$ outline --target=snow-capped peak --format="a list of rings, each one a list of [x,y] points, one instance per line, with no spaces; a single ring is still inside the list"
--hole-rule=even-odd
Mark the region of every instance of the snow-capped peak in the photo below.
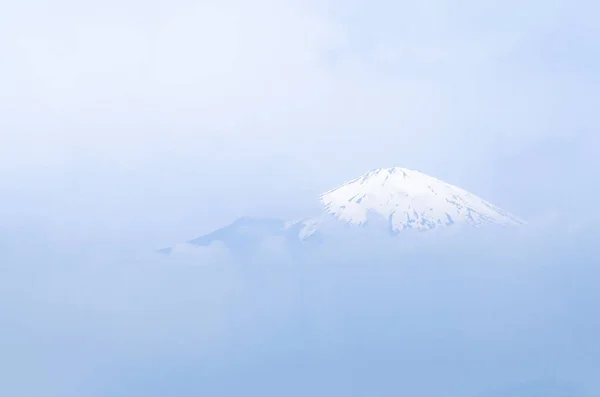
[[[316,216],[290,221],[278,219],[244,217],[220,229],[187,242],[183,247],[196,246],[207,246],[220,242],[234,252],[249,252],[272,238],[283,239],[287,247],[295,249],[305,244],[318,245],[338,235],[348,237],[342,232],[347,224],[354,225],[379,224],[394,234],[406,229],[427,230],[457,224],[479,226],[485,224],[497,224],[503,226],[525,224],[519,218],[462,189],[417,171],[397,167],[376,169],[321,195],[320,198],[325,210]],[[167,254],[173,252],[174,247],[158,251]]]
[[[515,216],[460,188],[420,172],[403,168],[396,167],[376,169],[321,195],[320,199],[327,212],[339,220],[352,224],[363,225],[374,215],[385,219],[391,232],[395,233],[407,229],[427,230],[456,223],[463,223],[477,226],[488,223],[503,225],[516,225],[526,223]]]

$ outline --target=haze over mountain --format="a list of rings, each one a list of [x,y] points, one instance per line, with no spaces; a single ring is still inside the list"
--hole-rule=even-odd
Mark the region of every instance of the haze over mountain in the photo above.
[[[267,238],[281,238],[289,249],[303,244],[320,243],[345,232],[360,229],[365,229],[394,236],[404,231],[427,231],[461,225],[478,228],[491,225],[503,227],[525,225],[524,220],[463,189],[420,172],[398,167],[374,169],[319,196],[323,208],[321,213],[314,216],[291,221],[279,219],[243,217],[229,225],[208,234],[190,240],[182,245],[161,249],[160,253],[171,253],[175,249],[188,246],[208,246],[216,242],[224,243],[231,250],[245,252],[256,247]]]
[[[4,1],[0,24],[0,397],[600,397],[600,205],[600,116],[600,1],[582,1],[255,0],[96,1]],[[367,170],[395,165],[420,171],[441,181],[407,170],[380,170],[362,179]],[[157,255],[154,250],[190,240],[173,248],[177,255]]]

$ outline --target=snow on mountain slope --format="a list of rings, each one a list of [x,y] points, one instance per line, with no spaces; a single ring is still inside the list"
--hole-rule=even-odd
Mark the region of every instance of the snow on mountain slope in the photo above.
[[[485,224],[514,225],[526,223],[513,215],[462,189],[419,172],[402,168],[383,168],[374,170],[321,195],[320,199],[327,213],[344,222],[357,225],[363,225],[378,217],[387,221],[390,232],[395,233],[408,229],[426,230],[461,223],[477,226]]]

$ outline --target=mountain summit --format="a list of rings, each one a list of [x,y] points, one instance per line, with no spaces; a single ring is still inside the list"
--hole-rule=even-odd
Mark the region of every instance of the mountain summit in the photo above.
[[[427,230],[462,222],[476,227],[485,224],[494,224],[506,226],[526,223],[513,215],[462,189],[420,172],[403,168],[381,168],[369,172],[321,195],[320,200],[326,212],[342,222],[358,225],[365,225],[374,217],[380,217],[387,221],[390,232],[395,233],[408,229]]]
[[[273,219],[259,219],[244,217],[214,232],[188,241],[185,246],[208,246],[218,241],[234,251],[247,252],[262,246],[265,241],[275,238],[284,241],[286,246],[298,248],[299,243],[319,243],[327,241],[328,236],[336,235],[346,228],[335,227],[335,225],[363,227],[386,230],[393,235],[409,229],[423,231],[459,224],[477,227],[488,224],[504,226],[515,226],[525,224],[521,219],[462,189],[417,171],[397,167],[376,169],[319,196],[324,211],[313,217],[292,221]],[[165,253],[172,253],[172,247],[159,251]]]

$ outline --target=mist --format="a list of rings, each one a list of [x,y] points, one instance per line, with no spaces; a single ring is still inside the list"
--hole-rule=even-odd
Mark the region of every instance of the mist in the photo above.
[[[460,238],[402,248],[362,245],[363,256],[340,256],[340,247],[325,248],[299,260],[270,248],[252,258],[231,255],[222,247],[212,246],[179,258],[137,254],[124,257],[122,253],[96,250],[88,253],[22,250],[4,262],[0,291],[2,322],[1,394],[15,396],[220,396],[393,395],[432,396],[554,396],[593,396],[600,390],[595,371],[599,364],[600,348],[596,336],[600,328],[598,309],[599,252],[588,234],[518,237],[489,231],[460,244]]]
[[[588,0],[400,1],[227,0],[117,1],[32,0],[4,4],[0,19],[0,396],[10,397],[280,397],[303,396],[598,397],[600,274],[598,185],[600,77],[598,4]],[[221,243],[162,258],[153,252],[210,232],[242,216],[298,219],[321,211],[318,195],[373,168],[394,166],[411,168],[456,185],[528,221],[520,230],[489,232],[459,230],[423,235],[382,236],[344,235],[300,253],[288,251],[279,239],[267,240],[253,255],[234,255]]]

